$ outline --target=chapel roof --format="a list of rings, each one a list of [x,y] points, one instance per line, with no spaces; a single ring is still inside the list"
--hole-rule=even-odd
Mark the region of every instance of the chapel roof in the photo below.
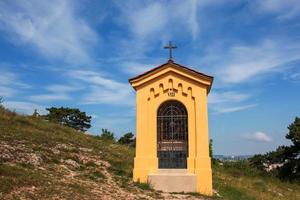
[[[210,90],[214,77],[203,73],[182,65],[174,62],[172,59],[169,59],[168,62],[165,63],[152,69],[134,77],[129,79],[129,81],[131,84],[146,77],[150,76],[156,72],[164,68],[170,67],[174,67],[185,72],[194,76],[200,79],[204,79],[212,83],[210,85],[207,91],[211,91]]]

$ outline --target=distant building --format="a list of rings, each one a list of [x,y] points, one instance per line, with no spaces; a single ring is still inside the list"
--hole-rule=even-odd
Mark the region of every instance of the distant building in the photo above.
[[[252,157],[252,155],[214,155],[213,158],[223,161],[233,161],[246,160]]]

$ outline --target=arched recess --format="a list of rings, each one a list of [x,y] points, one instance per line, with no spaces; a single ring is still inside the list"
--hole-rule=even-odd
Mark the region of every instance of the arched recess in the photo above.
[[[161,168],[187,168],[188,146],[188,113],[186,107],[180,102],[176,100],[168,100],[160,105],[157,111],[157,145],[158,167]]]

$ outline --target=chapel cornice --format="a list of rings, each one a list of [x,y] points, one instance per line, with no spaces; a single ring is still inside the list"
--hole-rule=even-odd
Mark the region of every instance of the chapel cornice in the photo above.
[[[207,92],[209,93],[211,87],[213,82],[213,77],[197,71],[185,66],[176,63],[172,60],[168,60],[168,62],[163,64],[133,78],[129,79],[130,84],[132,85],[135,90],[141,86],[146,84],[154,79],[156,79],[159,77],[163,76],[164,74],[171,73],[177,74],[191,80],[207,87]]]

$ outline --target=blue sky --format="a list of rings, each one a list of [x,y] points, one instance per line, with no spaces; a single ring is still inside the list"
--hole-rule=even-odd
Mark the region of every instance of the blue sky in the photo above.
[[[82,1],[60,0],[46,1],[40,0],[22,1],[2,0],[0,4],[0,96],[4,97],[4,105],[21,113],[30,114],[36,109],[43,114],[46,107],[57,106],[76,107],[92,116],[92,128],[88,131],[97,135],[103,127],[113,131],[119,136],[128,131],[135,131],[135,94],[127,80],[132,77],[167,61],[167,52],[162,47],[171,39],[178,47],[174,52],[174,61],[216,77],[209,97],[209,118],[210,136],[214,141],[214,154],[244,154],[263,153],[274,149],[281,144],[288,144],[284,137],[287,132],[287,127],[300,113],[300,2],[296,0],[251,0],[247,1],[231,0],[173,1],[106,1],[86,0]]]

